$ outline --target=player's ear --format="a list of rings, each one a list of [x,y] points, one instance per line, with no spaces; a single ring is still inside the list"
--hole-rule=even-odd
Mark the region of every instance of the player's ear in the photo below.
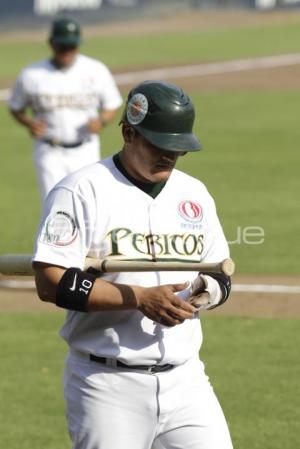
[[[136,135],[136,130],[130,125],[126,123],[123,123],[122,126],[122,132],[123,138],[125,143],[132,143]]]

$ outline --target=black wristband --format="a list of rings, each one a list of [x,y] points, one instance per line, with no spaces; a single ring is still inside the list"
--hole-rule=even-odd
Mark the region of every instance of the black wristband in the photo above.
[[[87,312],[88,300],[90,294],[93,286],[96,280],[97,276],[91,273],[85,272],[77,268],[68,268],[65,272],[60,281],[57,287],[56,298],[56,305],[65,309],[83,312]]]
[[[217,281],[220,287],[222,295],[222,297],[217,306],[222,305],[228,298],[230,294],[231,290],[231,278],[228,276],[221,273],[209,273],[209,275]]]

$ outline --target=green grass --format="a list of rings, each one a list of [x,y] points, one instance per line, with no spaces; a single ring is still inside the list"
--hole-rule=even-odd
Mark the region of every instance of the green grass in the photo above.
[[[300,410],[298,405],[300,365],[298,351],[300,343],[299,320],[276,319],[228,318],[207,315],[202,319],[204,332],[204,344],[201,356],[206,365],[206,370],[218,395],[229,423],[235,448],[242,449],[288,449],[297,447],[300,428]],[[63,319],[60,313],[29,313],[0,313],[1,342],[0,425],[1,430],[0,449],[62,449],[70,446],[65,423],[62,386],[63,359],[65,352],[65,345],[56,335]]]
[[[62,387],[63,360],[66,347],[57,335],[62,318],[61,313],[6,313],[0,314],[1,342],[1,356],[0,373],[1,377],[0,392],[0,423],[1,432],[0,449],[60,449],[70,447],[64,417],[64,409]]]
[[[106,63],[112,68],[130,67],[131,65],[154,66],[169,64],[179,64],[206,61],[224,60],[245,57],[251,57],[300,51],[300,18],[299,23],[274,25],[245,28],[204,30],[176,33],[167,33],[147,34],[139,36],[103,36],[88,38],[82,47],[82,51],[89,55],[100,59]],[[0,82],[8,83],[9,79],[14,79],[16,75],[23,67],[32,62],[46,57],[48,50],[44,42],[5,41],[0,42],[0,59],[4,62],[1,66]]]
[[[210,376],[229,423],[235,448],[242,449],[279,449],[283,448],[291,449],[297,447],[300,428],[300,410],[298,403],[300,392],[299,382],[300,366],[298,351],[300,340],[299,331],[299,320],[210,317],[206,316],[203,320],[204,335],[205,337],[202,357],[206,364],[207,371]]]
[[[201,179],[206,183],[216,200],[220,217],[229,241],[236,241],[239,232],[244,232],[247,227],[262,227],[265,234],[265,241],[261,245],[237,244],[231,244],[232,255],[236,260],[239,272],[297,273],[299,268],[300,249],[296,242],[300,224],[299,203],[297,194],[300,190],[299,166],[300,156],[298,149],[300,138],[300,130],[298,124],[298,112],[300,100],[300,92],[296,91],[284,92],[242,92],[194,93],[193,97],[197,108],[198,114],[195,130],[202,140],[205,148],[203,152],[186,156],[179,161],[179,168]],[[13,123],[3,105],[0,109],[0,141],[3,142],[0,185],[0,210],[2,219],[0,223],[0,253],[13,252],[31,252],[39,216],[39,201],[31,153],[31,142],[25,130]],[[104,156],[116,151],[121,147],[119,128],[111,126],[103,134],[102,143]]]

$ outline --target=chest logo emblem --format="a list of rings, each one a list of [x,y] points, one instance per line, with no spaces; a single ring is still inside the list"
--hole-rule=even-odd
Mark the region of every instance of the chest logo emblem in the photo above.
[[[190,222],[199,222],[202,220],[203,216],[203,211],[201,205],[193,201],[187,200],[180,202],[179,207],[178,205],[178,210],[181,217]]]

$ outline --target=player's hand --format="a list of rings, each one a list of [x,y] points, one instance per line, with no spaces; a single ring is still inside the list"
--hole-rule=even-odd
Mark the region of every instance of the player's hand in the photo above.
[[[193,281],[191,292],[189,298],[187,299],[188,303],[192,305],[199,311],[202,309],[208,307],[206,306],[210,304],[210,295],[206,290],[205,292],[206,286],[206,284],[204,278],[200,275],[198,275],[194,282]]]
[[[87,128],[89,133],[94,134],[99,134],[102,128],[102,123],[100,118],[98,117],[96,118],[90,119],[88,123],[87,124]]]
[[[180,284],[173,284],[149,288],[144,288],[138,298],[138,309],[146,316],[150,319],[166,326],[174,326],[182,323],[186,319],[192,318],[197,310],[190,304],[175,295],[175,293],[183,290],[187,287],[188,283],[184,283]]]
[[[204,292],[206,288],[206,284],[204,278],[200,275],[198,275],[196,279],[193,281],[192,285],[191,292],[190,296],[196,296]]]
[[[47,126],[45,122],[41,120],[31,120],[28,126],[31,134],[31,135],[36,138],[40,138],[44,136],[46,131],[46,128]]]

